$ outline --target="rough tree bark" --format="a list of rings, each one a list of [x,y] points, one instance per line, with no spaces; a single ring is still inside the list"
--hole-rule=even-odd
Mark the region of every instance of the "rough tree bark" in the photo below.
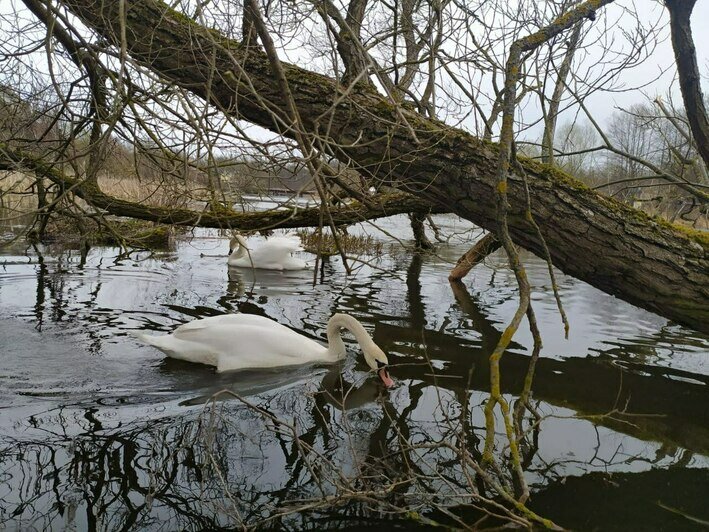
[[[709,237],[651,218],[634,209],[596,193],[555,168],[523,159],[521,163],[527,173],[533,213],[549,248],[553,263],[565,272],[622,299],[702,331],[709,330]],[[405,109],[398,109],[369,87],[351,87],[345,95],[332,78],[283,63],[287,78],[307,133],[320,135],[340,159],[350,162],[380,181],[414,194],[490,230],[494,231],[497,147],[482,141],[464,132]],[[126,21],[128,52],[136,61],[209,101],[225,112],[281,133],[282,127],[274,118],[274,113],[287,122],[286,102],[272,78],[272,71],[265,55],[200,25],[155,0],[146,0],[128,5]],[[65,0],[61,3],[111,43],[120,44],[118,17],[119,2],[97,2],[93,0]],[[526,198],[522,176],[511,174],[508,183],[510,233],[517,244],[541,255],[541,245],[525,216]]]
[[[460,257],[455,266],[451,271],[448,278],[450,282],[459,281],[463,279],[470,271],[474,267],[481,262],[488,256],[499,249],[502,245],[501,243],[493,233],[488,233],[471,247],[464,255]]]

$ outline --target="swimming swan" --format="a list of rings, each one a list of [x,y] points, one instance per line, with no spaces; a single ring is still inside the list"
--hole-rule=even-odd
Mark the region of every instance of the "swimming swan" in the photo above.
[[[172,358],[215,366],[218,372],[243,369],[280,367],[319,362],[335,362],[345,357],[346,349],[341,337],[341,328],[346,328],[354,335],[362,350],[367,365],[377,373],[387,388],[394,384],[386,369],[388,362],[387,356],[374,342],[363,326],[352,316],[340,313],[332,315],[327,324],[328,347],[324,346],[266,317],[240,313],[210,317],[196,320],[177,327],[172,334],[156,336],[139,333],[133,333],[138,339],[159,349]]]
[[[250,248],[244,238],[237,234],[230,241],[230,248],[228,262],[230,266],[275,270],[297,270],[307,268],[306,262],[301,259],[294,257],[290,253],[303,250],[300,240],[297,236],[277,236],[271,237],[257,247]]]

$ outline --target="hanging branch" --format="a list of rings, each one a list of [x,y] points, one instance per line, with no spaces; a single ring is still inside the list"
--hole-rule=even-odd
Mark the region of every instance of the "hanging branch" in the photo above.
[[[341,257],[347,274],[351,274],[351,269],[339,239],[334,221],[329,209],[325,187],[322,181],[321,162],[313,145],[305,134],[305,130],[289,86],[287,78],[279,59],[273,42],[261,16],[256,0],[246,0],[250,5],[250,11],[252,15],[252,21],[271,65],[286,103],[287,116],[292,128],[292,133],[305,159],[306,164],[312,177],[321,200],[320,208],[324,211],[334,239],[335,245]]]
[[[527,275],[516,248],[511,238],[508,225],[508,205],[507,192],[514,133],[514,116],[516,108],[516,89],[522,64],[522,54],[533,50],[578,22],[584,18],[594,19],[596,10],[614,0],[589,0],[556,19],[552,23],[533,34],[516,41],[511,45],[506,70],[503,104],[503,115],[497,169],[497,192],[496,196],[497,216],[497,235],[508,256],[509,264],[515,275],[519,289],[519,302],[517,310],[490,356],[491,395],[485,406],[486,428],[486,437],[483,460],[492,463],[495,432],[494,408],[498,403],[502,412],[506,432],[510,447],[510,453],[513,467],[520,485],[520,501],[526,500],[529,493],[522,471],[517,437],[513,428],[508,401],[501,394],[499,362],[517,330],[524,315],[528,313],[531,290]]]

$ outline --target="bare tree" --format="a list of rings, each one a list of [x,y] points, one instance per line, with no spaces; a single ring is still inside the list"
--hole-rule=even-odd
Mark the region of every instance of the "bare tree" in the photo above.
[[[105,38],[87,49],[97,54],[99,45],[114,86],[129,94],[128,116],[118,117],[116,134],[125,136],[137,127],[143,135],[162,135],[166,143],[174,143],[175,129],[151,128],[153,119],[161,114],[199,133],[208,151],[236,139],[250,137],[236,117],[278,132],[292,151],[297,147],[285,139],[296,136],[286,121],[287,106],[280,89],[274,88],[268,59],[260,51],[240,46],[237,42],[216,39],[214,33],[153,1],[130,6],[129,16],[122,20],[117,6],[96,8],[95,4],[74,0],[52,7],[54,24],[71,25],[65,7]],[[651,220],[622,205],[592,193],[564,174],[523,160],[525,178],[514,172],[508,181],[509,231],[515,242],[544,256],[543,244],[526,220],[528,188],[533,212],[554,264],[568,273],[641,306],[701,329],[705,328],[706,269],[702,236]],[[375,93],[371,88],[352,86],[343,92],[333,79],[283,62],[283,69],[304,131],[319,152],[336,158],[374,181],[404,190],[443,210],[450,210],[490,230],[496,226],[496,204],[495,155],[488,145],[460,131],[428,119]],[[119,203],[65,174],[52,172],[62,190],[79,191],[89,203],[95,200],[113,206],[114,212],[165,220],[165,213],[148,211],[141,205]],[[19,145],[4,146],[4,167],[17,168],[26,158]],[[147,93],[141,86],[157,74],[171,83],[160,90],[156,85]],[[226,214],[229,223],[236,221],[228,209],[215,211],[214,225]],[[67,159],[66,152],[53,157],[41,154],[44,165]],[[182,223],[193,223],[202,216],[195,211]],[[170,107],[179,101],[184,112],[176,113]],[[618,233],[618,220],[624,220],[625,231]],[[198,107],[195,96],[211,105]],[[123,73],[129,66],[136,71],[129,76]],[[618,276],[619,264],[623,264],[624,275]],[[140,110],[134,106],[146,97]],[[76,29],[77,39],[86,39]],[[125,20],[125,26],[111,22]]]

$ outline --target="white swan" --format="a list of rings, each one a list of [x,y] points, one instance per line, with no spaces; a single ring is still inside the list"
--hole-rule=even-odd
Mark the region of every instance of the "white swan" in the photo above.
[[[138,339],[159,349],[172,358],[216,366],[218,372],[243,369],[280,367],[319,362],[328,363],[337,361],[345,357],[346,349],[341,337],[340,328],[346,328],[354,335],[363,352],[365,360],[369,367],[377,372],[384,384],[389,387],[394,384],[386,369],[388,362],[387,356],[374,342],[363,326],[352,316],[345,314],[334,314],[329,320],[327,326],[328,347],[324,346],[266,317],[248,314],[228,314],[200,319],[178,326],[172,334],[156,336],[133,332]]]
[[[297,270],[307,268],[306,262],[301,259],[294,257],[290,253],[303,250],[300,240],[297,236],[277,236],[271,237],[257,247],[251,249],[244,238],[237,234],[230,241],[230,254],[227,263],[232,266],[251,268],[277,270]]]

